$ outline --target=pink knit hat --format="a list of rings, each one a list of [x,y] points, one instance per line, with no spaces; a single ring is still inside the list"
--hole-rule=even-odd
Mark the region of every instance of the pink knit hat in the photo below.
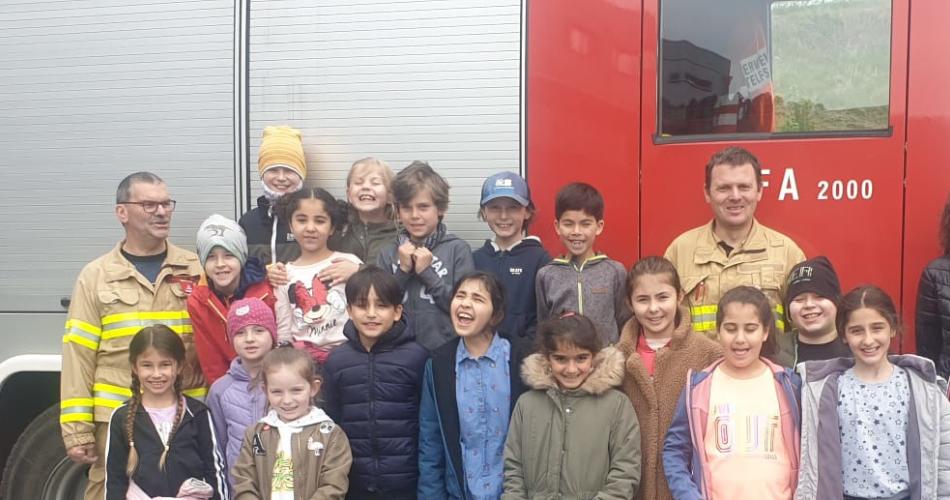
[[[245,298],[233,303],[229,310],[227,317],[227,333],[229,341],[233,344],[234,334],[246,326],[251,325],[256,325],[264,328],[270,332],[275,347],[277,343],[277,327],[274,314],[270,308],[259,298]]]

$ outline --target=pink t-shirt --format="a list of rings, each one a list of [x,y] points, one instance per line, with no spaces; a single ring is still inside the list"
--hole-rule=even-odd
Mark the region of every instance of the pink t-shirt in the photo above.
[[[668,345],[671,339],[666,339],[649,341],[641,328],[638,342],[636,347],[636,351],[640,356],[643,364],[648,373],[652,377],[655,373],[655,364],[657,353],[660,349]]]
[[[713,372],[705,442],[705,450],[712,480],[709,488],[712,500],[753,499],[770,500],[788,500],[792,498],[792,472],[781,428],[779,403],[773,373],[765,366],[762,373],[750,379],[734,379],[718,368]]]
[[[173,405],[165,408],[154,408],[144,407],[157,431],[161,439],[163,444],[168,445],[168,440],[171,431],[174,425],[174,421],[177,410],[177,405]]]

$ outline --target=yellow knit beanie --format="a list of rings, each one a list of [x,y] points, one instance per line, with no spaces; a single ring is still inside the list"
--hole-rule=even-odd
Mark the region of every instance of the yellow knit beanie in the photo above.
[[[268,126],[263,131],[263,136],[259,151],[259,171],[261,175],[267,170],[273,167],[282,166],[294,170],[304,180],[307,174],[306,162],[302,144],[300,131],[289,126]]]

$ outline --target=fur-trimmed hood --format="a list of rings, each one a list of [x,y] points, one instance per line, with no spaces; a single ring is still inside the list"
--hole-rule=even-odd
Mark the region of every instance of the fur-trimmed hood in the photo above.
[[[593,361],[594,366],[591,373],[579,388],[571,392],[580,391],[595,395],[599,395],[621,385],[624,375],[624,358],[622,353],[613,346],[607,346],[596,354]],[[538,390],[559,389],[558,384],[552,372],[550,363],[545,355],[536,353],[526,357],[522,365],[521,374],[524,381],[530,388]]]

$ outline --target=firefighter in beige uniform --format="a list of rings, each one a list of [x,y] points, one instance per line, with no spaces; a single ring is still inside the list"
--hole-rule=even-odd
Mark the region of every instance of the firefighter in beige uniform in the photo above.
[[[174,205],[162,180],[152,173],[140,172],[127,177],[119,186],[115,211],[125,230],[125,239],[109,252],[86,265],[80,273],[73,292],[65,327],[61,384],[61,429],[68,456],[79,463],[92,464],[85,496],[86,500],[101,500],[104,496],[104,464],[108,425],[112,411],[131,395],[128,345],[133,335],[144,326],[160,323],[167,325],[182,336],[188,352],[188,360],[182,374],[184,393],[196,397],[203,397],[206,391],[193,346],[191,325],[186,307],[186,297],[202,271],[197,256],[166,241]]]
[[[706,167],[705,197],[715,215],[711,222],[683,233],[672,242],[665,252],[665,257],[673,263],[681,276],[683,288],[690,302],[693,330],[715,338],[717,304],[724,292],[741,285],[750,285],[760,288],[769,298],[774,308],[780,352],[778,362],[790,366],[795,362],[795,335],[785,333],[784,316],[784,289],[787,275],[793,266],[805,259],[804,253],[790,238],[759,223],[754,217],[755,208],[762,195],[761,171],[758,160],[747,150],[736,147],[729,147],[713,155]]]

